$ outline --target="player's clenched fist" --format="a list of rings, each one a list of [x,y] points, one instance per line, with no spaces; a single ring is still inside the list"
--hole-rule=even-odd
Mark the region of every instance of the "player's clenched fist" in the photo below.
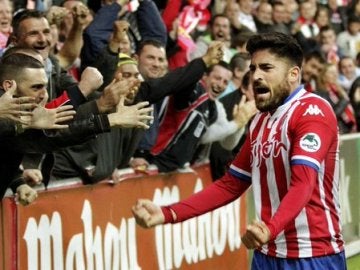
[[[152,201],[144,199],[139,199],[136,203],[132,208],[132,212],[136,220],[137,224],[144,228],[150,228],[160,224],[163,224],[165,220],[164,216],[160,207],[152,202]]]

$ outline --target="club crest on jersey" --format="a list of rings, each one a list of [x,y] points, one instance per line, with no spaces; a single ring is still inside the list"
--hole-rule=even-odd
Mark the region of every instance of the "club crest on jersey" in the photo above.
[[[324,116],[323,112],[319,108],[317,105],[310,104],[303,115],[303,116],[310,115],[319,115]]]
[[[300,140],[300,146],[304,151],[311,152],[315,152],[319,150],[321,146],[321,140],[319,136],[315,133],[306,133]]]

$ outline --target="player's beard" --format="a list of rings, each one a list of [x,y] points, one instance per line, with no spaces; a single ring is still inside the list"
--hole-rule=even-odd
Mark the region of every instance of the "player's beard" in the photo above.
[[[284,102],[289,95],[291,87],[290,87],[289,83],[285,80],[285,81],[278,85],[270,88],[270,97],[265,99],[260,97],[256,94],[256,90],[254,95],[257,109],[262,112],[270,111],[274,111],[275,110],[284,103]]]

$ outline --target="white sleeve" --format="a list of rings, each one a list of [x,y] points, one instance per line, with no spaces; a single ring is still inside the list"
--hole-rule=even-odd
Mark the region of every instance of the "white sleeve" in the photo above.
[[[194,50],[190,51],[187,56],[188,60],[189,61],[190,61],[197,58],[202,57],[206,54],[208,48],[208,44],[203,40],[200,37],[196,42]]]
[[[237,125],[234,121],[228,121],[227,118],[225,110],[223,104],[221,103],[217,100],[215,100],[216,107],[217,111],[217,118],[215,122],[208,127],[206,132],[205,132],[201,138],[200,142],[201,144],[205,144],[210,143],[216,141],[221,141],[225,139],[230,135],[236,133],[239,129]]]
[[[235,133],[231,134],[222,140],[220,141],[220,145],[225,149],[229,151],[235,148],[238,143],[243,135],[245,131],[245,127],[238,129]]]

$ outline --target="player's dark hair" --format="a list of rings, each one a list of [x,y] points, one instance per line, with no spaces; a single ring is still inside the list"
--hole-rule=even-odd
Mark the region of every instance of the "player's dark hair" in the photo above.
[[[270,32],[268,33],[264,33],[260,35],[255,35],[249,39],[246,48],[248,52],[252,55],[256,52],[262,50],[269,50],[269,52],[276,55],[281,58],[285,58],[290,61],[291,64],[301,67],[303,59],[303,52],[300,46],[296,40],[292,37],[288,35],[278,32]]]

